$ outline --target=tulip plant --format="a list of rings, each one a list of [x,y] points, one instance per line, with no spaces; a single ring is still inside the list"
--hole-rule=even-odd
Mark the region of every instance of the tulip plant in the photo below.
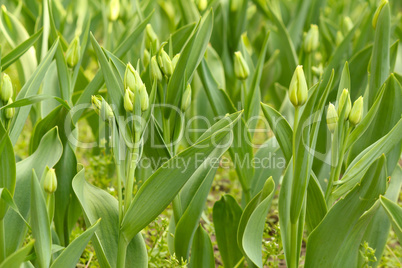
[[[0,267],[136,267],[291,267],[396,267],[402,263],[402,194],[402,64],[399,40],[402,36],[401,1],[375,0],[339,1],[251,0],[80,0],[2,1],[0,20],[0,244]]]

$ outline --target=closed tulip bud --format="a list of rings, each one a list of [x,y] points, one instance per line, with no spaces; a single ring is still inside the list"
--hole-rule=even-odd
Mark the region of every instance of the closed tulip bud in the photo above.
[[[130,89],[126,89],[125,91],[124,100],[124,107],[127,112],[132,112],[133,110],[133,101],[132,101],[134,97],[134,93],[131,92]]]
[[[57,179],[56,174],[54,169],[49,169],[46,174],[44,181],[44,190],[49,194],[53,194],[57,189]]]
[[[141,108],[142,111],[146,111],[149,107],[149,99],[145,84],[144,84],[140,87],[139,92],[140,96]]]
[[[120,10],[120,5],[119,0],[110,0],[108,8],[108,17],[109,21],[116,21],[118,19]]]
[[[344,106],[346,105],[344,119],[347,120],[349,116],[351,109],[351,101],[349,91],[346,89],[344,89],[340,97],[338,107],[338,115],[339,117],[341,113]]]
[[[317,49],[319,44],[319,33],[318,26],[313,24],[312,24],[309,31],[307,33],[305,39],[304,46],[304,50],[307,52],[311,52]]]
[[[155,57],[154,55],[151,59],[150,68],[152,81],[153,80],[161,81],[162,79],[162,74]]]
[[[334,133],[338,120],[338,115],[334,105],[331,103],[330,102],[328,109],[326,118],[327,122],[328,129],[329,129],[331,133]]]
[[[144,51],[143,59],[143,63],[145,67],[148,67],[150,60],[150,54],[148,50],[146,48]]]
[[[92,95],[91,99],[93,107],[96,113],[101,117],[103,121],[107,121],[111,120],[114,116],[113,112],[111,108],[108,103],[104,100],[102,96],[98,95]]]
[[[0,93],[0,97],[3,102],[7,102],[13,95],[13,88],[11,80],[9,76],[5,73],[4,72],[1,82]]]
[[[350,17],[346,16],[343,20],[343,24],[342,25],[343,33],[346,34],[352,29],[354,25],[353,24],[352,19],[351,21]]]
[[[169,77],[172,75],[173,71],[173,65],[171,60],[168,54],[162,49],[158,57],[158,61],[160,68],[165,75]]]
[[[192,85],[188,84],[183,94],[181,102],[181,109],[183,112],[186,111],[189,107],[191,103],[191,99],[192,91],[191,86]]]
[[[375,29],[377,24],[378,18],[383,8],[387,3],[388,5],[388,0],[382,0],[380,4],[376,10],[373,17],[372,24],[373,28]]]
[[[290,83],[289,90],[289,98],[292,104],[296,107],[301,106],[307,101],[308,93],[308,89],[307,84],[304,73],[303,68],[300,64],[299,66],[297,66]]]
[[[240,51],[236,51],[238,52],[235,52],[234,69],[237,79],[242,80],[246,80],[249,75],[249,68],[241,52]]]
[[[130,64],[132,63],[128,63],[126,66],[126,68],[124,78],[124,87],[127,88],[131,89],[133,91],[135,90],[137,82],[136,79],[136,71],[132,65]]]
[[[151,25],[149,23],[146,27],[146,47],[149,51],[152,47],[154,50],[155,51],[159,46],[159,40]]]
[[[354,103],[349,116],[349,120],[351,123],[351,124],[355,126],[360,123],[362,118],[363,112],[363,99],[361,95]]]
[[[173,71],[174,71],[177,65],[178,61],[180,57],[180,53],[179,53],[175,55],[172,60]]]
[[[76,36],[70,44],[67,49],[66,56],[67,64],[68,64],[70,68],[72,68],[78,63],[80,55],[80,41],[78,36]]]
[[[198,0],[198,9],[201,11],[205,10],[208,4],[208,1],[206,0]]]

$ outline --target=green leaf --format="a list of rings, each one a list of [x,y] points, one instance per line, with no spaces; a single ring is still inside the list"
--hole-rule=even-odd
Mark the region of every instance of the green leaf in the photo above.
[[[193,268],[214,267],[215,265],[214,252],[213,248],[212,243],[207,233],[200,224],[194,235],[192,246],[192,250],[190,262],[189,264],[189,268]]]
[[[85,248],[97,229],[98,229],[100,220],[98,221],[81,234],[80,236],[73,240],[71,244],[68,245],[54,261],[51,266],[53,268],[70,268],[68,267],[74,268],[77,264],[81,255]]]
[[[16,168],[15,157],[13,147],[7,132],[4,127],[2,123],[0,123],[0,152],[2,152],[0,155],[0,188],[5,188],[13,195],[15,189],[16,179]],[[8,205],[0,201],[0,219],[2,219],[7,211]]]
[[[339,100],[340,96],[342,93],[343,89],[348,89],[350,93],[351,89],[351,86],[349,66],[348,62],[345,62],[345,64],[342,72],[341,77],[338,88],[337,96],[336,100]]]
[[[73,189],[78,198],[83,210],[87,226],[94,225],[101,217],[101,221],[92,240],[95,250],[98,259],[101,267],[116,267],[119,230],[118,202],[115,198],[105,191],[94,186],[85,181],[85,172],[83,168],[73,179]],[[148,259],[146,251],[146,246],[142,236],[139,232],[133,239],[128,246],[126,260],[126,267],[135,264],[135,267],[144,268],[148,267]]]
[[[370,69],[370,79],[368,95],[368,108],[373,104],[378,91],[389,75],[390,67],[390,49],[389,51],[390,43],[390,34],[391,22],[390,7],[388,1],[382,8],[378,18],[375,32],[375,36],[372,55]]]
[[[307,246],[305,267],[357,267],[358,249],[367,226],[375,212],[376,206],[370,209],[379,197],[386,189],[386,176],[385,157],[383,156],[373,163],[365,173],[361,183],[356,185],[353,189],[346,197],[341,199],[335,204],[322,221],[309,236]],[[366,212],[369,208],[371,212]]]
[[[223,124],[222,128],[217,131],[210,134],[202,140],[180,153],[170,160],[166,162],[141,186],[126,213],[123,219],[121,229],[126,241],[130,241],[134,235],[139,232],[162,212],[169,204],[192,175],[199,170],[212,168],[224,152],[228,149],[231,144],[228,134],[231,133],[231,129],[240,117],[242,113],[236,113],[220,120],[217,124]],[[187,159],[187,167],[182,163],[182,159]],[[155,200],[154,196],[160,196]],[[203,157],[201,161],[199,157]]]
[[[231,195],[224,195],[221,199],[214,204],[213,211],[213,219],[218,247],[221,256],[223,261],[224,267],[235,267],[238,262],[240,261],[243,256],[242,252],[241,252],[237,242],[237,233],[238,227],[242,213],[242,209]]]
[[[34,240],[28,243],[23,247],[14,252],[10,255],[0,264],[0,268],[20,268],[22,264],[26,259],[28,255],[32,251],[34,244]]]
[[[394,230],[400,242],[401,240],[402,242],[402,209],[399,205],[383,196],[381,196],[380,201],[382,206],[385,210],[388,215],[391,222]]]
[[[248,204],[244,210],[239,224],[238,235],[238,243],[242,248],[246,255],[253,263],[259,267],[263,267],[262,252],[261,243],[267,215],[268,214],[275,191],[275,183],[271,176],[265,183],[264,187],[260,193],[254,197],[254,199]],[[257,200],[255,204],[253,200]]]
[[[288,162],[292,156],[292,141],[293,131],[286,119],[277,111],[275,109],[268,105],[261,103],[262,110],[279,144],[287,162]]]
[[[61,104],[67,109],[70,110],[70,108],[67,103],[63,100],[57,97],[49,95],[39,94],[41,95],[36,95],[20,99],[12,103],[1,107],[0,110],[1,110],[9,108],[22,107],[34,104],[45,100],[54,99],[58,101]]]
[[[34,245],[38,263],[39,267],[49,267],[51,258],[52,239],[49,218],[44,194],[45,194],[39,183],[39,181],[33,169],[31,180],[31,208],[30,208],[32,235],[35,240],[35,245]]]
[[[36,151],[29,157],[17,163],[16,168],[16,186],[14,196],[14,200],[23,218],[27,220],[31,204],[31,179],[32,169],[34,169],[36,174],[42,174],[47,166],[50,168],[54,166],[59,160],[62,154],[62,145],[58,135],[58,131],[57,128],[53,128],[43,136],[41,141]],[[9,210],[5,216],[6,242],[6,251],[7,255],[11,254],[19,248],[23,241],[27,230],[26,224],[16,212]]]
[[[314,173],[312,173],[309,182],[307,190],[306,216],[306,222],[307,228],[310,232],[314,230],[320,223],[327,213],[327,207],[324,195],[318,180]]]
[[[42,34],[43,29],[41,29],[38,31],[15,48],[1,59],[1,67],[4,71],[5,70],[12,64],[16,61],[29,50],[31,46],[33,46],[40,37]]]
[[[35,95],[36,95],[42,82],[45,75],[51,63],[59,41],[56,41],[43,59],[30,78],[25,84],[17,96],[15,101]],[[31,105],[16,109],[14,117],[11,124],[11,129],[9,133],[13,146],[16,142],[24,126],[26,119],[27,119],[31,109]]]
[[[212,10],[206,13],[201,19],[193,34],[186,44],[182,51],[176,67],[170,80],[167,88],[166,97],[166,103],[174,106],[175,107],[179,107],[180,100],[185,88],[185,87],[203,58],[212,32],[213,18],[213,13]],[[165,109],[164,115],[167,119],[170,115],[171,109]]]

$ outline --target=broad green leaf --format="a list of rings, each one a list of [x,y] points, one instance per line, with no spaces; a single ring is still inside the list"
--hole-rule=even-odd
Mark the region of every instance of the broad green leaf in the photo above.
[[[310,232],[314,230],[316,226],[318,226],[321,221],[327,213],[327,207],[324,195],[318,180],[314,173],[312,173],[309,182],[307,190],[306,216],[306,222],[307,228]]]
[[[20,268],[23,262],[25,262],[26,258],[32,250],[35,242],[36,241],[32,240],[23,247],[14,252],[10,255],[0,264],[0,268]]]
[[[201,19],[193,34],[186,44],[186,45],[181,52],[181,55],[168,85],[166,95],[166,103],[174,106],[179,107],[180,100],[189,79],[193,74],[203,58],[212,32],[213,16],[212,10],[206,13]],[[165,119],[170,116],[171,109],[165,109]]]
[[[380,207],[374,216],[367,228],[364,236],[362,242],[367,242],[371,248],[375,249],[376,262],[370,262],[369,265],[376,267],[380,263],[388,238],[389,233],[391,228],[391,223],[387,214],[384,209],[380,205]],[[400,191],[402,183],[402,168],[398,165],[394,170],[394,171],[390,178],[390,182],[387,190],[385,194],[386,198],[392,200],[390,201],[396,202],[399,196]]]
[[[59,268],[70,268],[68,267],[74,268],[77,264],[81,255],[85,248],[97,229],[98,229],[100,220],[99,220],[86,230],[78,237],[72,241],[72,243],[68,245],[54,261],[50,267]]]
[[[45,198],[45,192],[41,187],[38,179],[34,171],[32,171],[31,182],[31,206],[30,211],[31,221],[32,235],[35,240],[35,244],[34,246],[37,259],[39,267],[49,267],[51,259],[51,254],[52,242],[50,225]]]
[[[231,130],[241,115],[241,113],[236,113],[220,120],[225,124],[221,129],[211,134],[204,139],[190,147],[162,165],[140,188],[134,198],[123,219],[121,229],[126,241],[129,241],[165,209],[185,184],[198,169],[210,169],[214,165],[224,152],[223,148],[228,149],[231,144],[230,136]],[[180,159],[188,159],[188,166],[185,167]],[[161,197],[155,200],[154,196]],[[199,157],[203,157],[201,161]]]
[[[119,230],[118,202],[115,198],[105,191],[94,186],[85,181],[85,172],[83,168],[75,177],[73,181],[73,188],[83,209],[85,219],[87,226],[93,225],[101,218],[99,225],[92,240],[96,253],[98,259],[101,267],[116,267]],[[142,268],[148,267],[148,260],[145,243],[141,234],[139,233],[133,239],[128,246],[126,260],[126,268],[133,264],[137,267]]]
[[[402,242],[402,209],[399,205],[383,196],[382,195],[380,201],[382,205],[388,215],[391,222],[394,230],[400,242],[401,240]]]
[[[24,85],[19,93],[16,98],[16,101],[25,98],[36,95],[38,91],[44,77],[51,63],[58,44],[57,40],[50,49],[28,81]],[[19,136],[29,115],[31,109],[30,105],[19,108],[15,110],[15,115],[12,121],[11,125],[11,129],[9,133],[13,145],[16,143]]]
[[[10,52],[1,59],[1,67],[4,71],[5,70],[12,64],[16,61],[29,50],[31,46],[33,46],[40,37],[42,34],[42,29],[40,29],[40,30],[16,47]]]
[[[385,193],[386,187],[386,176],[385,157],[383,156],[371,165],[365,174],[360,184],[357,184],[350,193],[336,203],[321,222],[310,235],[308,241],[307,246],[305,267],[356,267],[359,252],[358,250],[366,228],[374,213],[374,208],[370,209],[378,199],[380,195]],[[366,213],[369,209],[373,212]],[[368,213],[370,217],[365,216]]]
[[[176,230],[174,234],[175,246],[175,252],[178,258],[188,259],[191,244],[192,244],[193,237],[196,233],[200,218],[205,206],[206,201],[212,185],[218,166],[214,165],[211,169],[197,170],[183,187],[180,193],[180,205],[183,212],[179,219],[173,219],[177,221]],[[223,154],[226,150],[226,148],[222,148],[219,154]],[[192,254],[195,249],[192,247]]]
[[[22,216],[27,220],[31,204],[31,179],[32,169],[34,169],[36,174],[42,174],[47,166],[51,168],[58,162],[62,154],[62,145],[58,135],[57,128],[53,128],[44,135],[36,151],[29,157],[17,163],[16,168],[16,186],[14,196],[14,200]],[[6,252],[8,256],[19,248],[23,241],[26,231],[26,224],[16,212],[9,210],[5,217],[5,229],[7,229],[6,238]]]
[[[379,157],[383,154],[386,154],[392,149],[401,141],[402,137],[399,133],[402,133],[402,119],[400,119],[390,132],[370,146],[359,154],[353,161],[346,170],[341,180],[335,183],[335,185],[339,185],[333,192],[332,194],[335,199],[340,197],[354,187],[355,184],[361,179],[363,174],[367,171],[372,163]]]
[[[377,112],[372,115],[370,119],[371,123],[363,136],[358,140],[356,142],[350,151],[348,158],[349,162],[353,159],[356,159],[360,153],[362,151],[385,135],[397,124],[401,117],[402,111],[402,107],[400,104],[402,100],[402,87],[396,78],[394,74],[391,74],[385,82],[385,89],[379,88],[376,98],[382,94],[383,95],[380,101]],[[400,146],[394,146],[390,151],[386,153],[387,159],[388,170],[391,174],[402,152]],[[370,107],[374,106],[375,101],[372,106],[368,106]]]
[[[190,268],[194,268],[213,267],[215,266],[214,252],[212,244],[208,234],[200,224],[195,233],[192,245],[192,250],[191,257],[189,265]]]
[[[292,140],[293,132],[288,122],[280,113],[270,106],[265,104],[261,103],[262,110],[281,148],[285,157],[287,162],[289,161],[292,156]]]
[[[45,100],[54,99],[58,101],[61,104],[67,109],[69,110],[70,108],[67,103],[63,100],[59,98],[54,96],[48,95],[39,94],[39,95],[30,96],[25,98],[20,99],[10,104],[5,105],[1,107],[0,106],[0,110],[2,110],[8,108],[18,107],[22,107],[34,104]]]
[[[200,15],[199,13],[196,5],[195,2],[183,0],[182,0],[177,1],[177,2],[180,8],[181,13],[185,24],[187,24],[195,22],[199,19]]]
[[[9,137],[2,123],[0,123],[0,152],[2,152],[0,155],[0,188],[6,188],[13,196],[16,182],[16,168],[14,151]],[[7,211],[8,205],[0,201],[0,219],[2,219]]]
[[[214,204],[213,211],[213,219],[218,247],[221,256],[223,261],[224,267],[235,267],[238,262],[240,261],[243,256],[242,252],[241,252],[237,242],[237,232],[240,219],[242,214],[242,210],[235,199],[230,195],[224,195],[221,199]]]
[[[388,1],[382,8],[379,14],[377,21],[376,29],[372,55],[370,69],[370,79],[368,95],[368,107],[371,107],[375,100],[378,91],[389,75],[390,67],[390,55],[389,55],[391,23],[390,8]]]
[[[271,176],[265,183],[264,187],[260,193],[254,197],[254,199],[250,202],[251,206],[248,205],[244,210],[239,224],[238,237],[238,241],[246,255],[253,263],[259,267],[263,267],[262,252],[261,243],[266,220],[275,191],[275,183]],[[254,207],[253,202],[255,199],[258,200]]]

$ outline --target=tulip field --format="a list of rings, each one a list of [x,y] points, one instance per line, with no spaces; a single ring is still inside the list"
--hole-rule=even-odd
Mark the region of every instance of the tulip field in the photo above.
[[[11,0],[1,0],[0,23],[0,268],[93,268],[156,268],[261,267],[350,268],[402,267],[402,43],[402,1],[396,0]]]

